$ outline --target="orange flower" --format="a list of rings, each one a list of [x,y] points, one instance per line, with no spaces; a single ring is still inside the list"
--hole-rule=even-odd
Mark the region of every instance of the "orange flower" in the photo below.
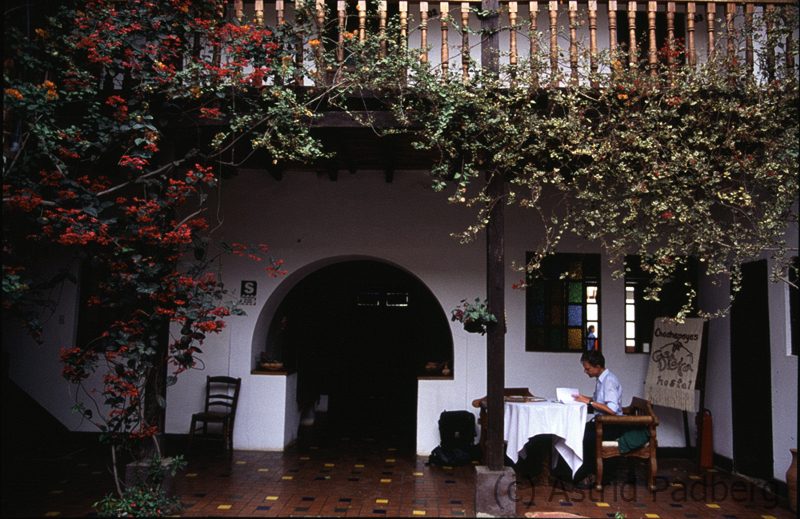
[[[309,40],[308,44],[313,47],[316,47],[320,45],[320,40],[318,39],[313,39]]]
[[[624,93],[621,93],[617,95],[618,99],[623,101],[628,99],[628,95]]]
[[[19,90],[12,88],[8,88],[4,90],[5,95],[7,95],[13,98],[18,100],[22,100],[24,97]]]
[[[346,40],[351,40],[355,37],[355,33],[353,32],[346,31],[342,33],[343,38]]]

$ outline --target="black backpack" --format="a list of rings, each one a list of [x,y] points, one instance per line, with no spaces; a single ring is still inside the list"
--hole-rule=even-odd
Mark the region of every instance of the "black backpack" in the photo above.
[[[441,441],[441,446],[446,449],[457,448],[468,450],[472,448],[476,434],[475,415],[465,409],[460,411],[442,411],[438,422]]]
[[[470,411],[445,411],[440,414],[439,427],[441,442],[431,453],[428,463],[443,466],[456,466],[469,464],[474,459],[479,458],[479,447],[473,443],[476,434],[475,417]]]

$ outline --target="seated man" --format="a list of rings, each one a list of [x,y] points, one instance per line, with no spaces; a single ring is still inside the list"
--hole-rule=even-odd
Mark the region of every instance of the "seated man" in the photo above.
[[[622,411],[621,401],[622,395],[622,388],[618,378],[610,370],[606,369],[604,356],[597,350],[583,352],[580,360],[587,376],[597,379],[593,397],[578,394],[573,396],[575,400],[586,404],[597,413],[621,415]],[[576,473],[573,481],[581,488],[591,488],[596,467],[596,433],[594,419],[586,423],[583,445],[583,464]],[[622,433],[618,428],[611,426],[606,426],[603,430],[604,439],[614,440]]]

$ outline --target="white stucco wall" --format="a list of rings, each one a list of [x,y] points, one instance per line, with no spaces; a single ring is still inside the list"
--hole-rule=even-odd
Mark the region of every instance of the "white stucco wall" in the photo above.
[[[426,173],[397,173],[393,183],[386,183],[380,171],[341,175],[336,183],[312,172],[288,172],[280,183],[260,172],[246,171],[225,182],[222,212],[225,223],[217,240],[268,243],[290,271],[309,271],[336,259],[375,258],[397,266],[419,278],[432,292],[446,311],[456,306],[461,299],[485,294],[484,247],[482,236],[475,244],[462,245],[448,235],[472,222],[470,210],[446,204],[446,193],[432,193]],[[222,261],[225,284],[235,291],[243,279],[259,280],[257,305],[247,308],[248,316],[231,318],[225,334],[207,339],[203,359],[208,373],[225,373],[245,379],[235,439],[239,448],[280,448],[290,441],[288,424],[282,422],[277,435],[267,431],[276,418],[292,415],[283,408],[288,400],[286,385],[262,381],[281,378],[249,374],[272,315],[261,315],[261,308],[273,311],[279,301],[269,296],[284,283],[295,284],[299,276],[271,280],[263,275],[261,264],[228,256]],[[524,263],[525,252],[535,245],[539,230],[527,213],[519,209],[509,209],[507,220],[507,288],[506,386],[529,386],[534,393],[552,397],[556,386],[571,385],[591,394],[595,382],[584,375],[575,353],[533,353],[524,351],[524,293],[511,287],[522,275],[510,268],[511,262]],[[465,333],[456,323],[451,323],[454,343],[454,380],[425,380],[419,382],[417,451],[424,454],[438,444],[438,416],[443,409],[471,409],[470,401],[485,394],[485,337]],[[642,393],[648,356],[624,353],[622,332],[624,283],[611,277],[612,266],[602,264],[602,336],[608,367],[618,374],[625,388],[625,401]],[[189,375],[168,391],[167,433],[186,433],[190,414],[200,403],[199,379]],[[659,408],[662,424],[658,435],[662,446],[684,446],[681,413]],[[563,251],[596,252],[598,247],[567,238],[562,246]]]
[[[797,448],[797,417],[798,358],[790,354],[790,341],[788,297],[789,286],[782,282],[768,283],[768,291],[772,404],[773,468],[775,480],[785,481],[785,473],[791,462],[790,448]],[[713,414],[713,430],[714,452],[729,459],[733,459],[732,395],[730,331],[730,317],[712,320],[709,324],[706,406]],[[700,298],[701,305],[706,309],[723,308],[728,304],[730,284],[721,278],[718,287],[711,286],[710,280],[701,277]],[[797,222],[793,222],[786,235],[790,250],[798,251],[798,235]],[[768,261],[771,272],[772,261]],[[763,259],[770,259],[764,254]]]
[[[246,307],[247,316],[231,316],[223,333],[209,337],[203,346],[202,369],[183,373],[167,393],[166,433],[187,433],[191,414],[201,409],[206,375],[226,374],[244,379],[234,439],[237,449],[279,450],[295,439],[300,417],[295,402],[296,376],[253,375],[254,358],[264,344],[271,315],[289,287],[320,266],[343,259],[374,258],[406,270],[427,286],[447,313],[463,299],[485,295],[485,256],[483,236],[474,244],[462,245],[448,235],[472,223],[471,210],[446,204],[447,193],[433,193],[426,172],[398,172],[389,184],[381,172],[342,173],[336,182],[312,172],[288,171],[280,182],[258,171],[245,171],[223,182],[219,216],[225,222],[215,235],[215,240],[268,243],[276,256],[283,258],[290,275],[275,279],[265,276],[262,264],[236,257],[223,257],[222,272],[226,286],[236,294],[243,278],[259,281],[256,305]],[[553,397],[555,386],[570,385],[590,394],[595,381],[584,376],[576,353],[534,353],[524,351],[525,293],[511,288],[522,274],[511,269],[512,260],[520,265],[541,234],[530,215],[519,208],[509,208],[506,220],[506,300],[508,332],[506,336],[506,386],[527,386],[536,394]],[[3,332],[4,349],[10,353],[11,378],[72,430],[94,430],[70,411],[72,389],[60,376],[58,346],[69,344],[75,336],[75,285],[65,284],[56,310],[46,323],[45,346],[36,346],[6,326]],[[417,415],[417,451],[424,455],[439,443],[437,422],[441,410],[471,409],[470,402],[486,393],[486,337],[465,333],[457,323],[450,323],[454,342],[453,380],[419,380]],[[781,481],[789,462],[788,447],[796,446],[797,396],[797,358],[787,356],[786,299],[783,285],[770,285],[770,299],[775,477]],[[601,284],[601,334],[608,367],[618,375],[624,387],[624,401],[642,394],[648,356],[623,353],[624,283],[611,277],[612,267],[603,261]],[[709,323],[709,363],[706,404],[714,415],[715,453],[732,457],[729,322],[725,317]],[[666,447],[684,447],[682,415],[677,411],[660,408],[659,445]],[[724,284],[714,290],[704,281],[700,291],[704,308],[724,305],[728,290]],[[597,252],[597,246],[566,237],[560,249],[565,252]]]

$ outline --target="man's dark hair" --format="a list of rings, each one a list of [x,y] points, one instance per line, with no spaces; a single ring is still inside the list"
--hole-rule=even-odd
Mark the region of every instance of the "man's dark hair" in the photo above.
[[[583,362],[587,362],[592,365],[601,367],[605,368],[605,358],[599,350],[591,350],[583,352],[580,361]]]

